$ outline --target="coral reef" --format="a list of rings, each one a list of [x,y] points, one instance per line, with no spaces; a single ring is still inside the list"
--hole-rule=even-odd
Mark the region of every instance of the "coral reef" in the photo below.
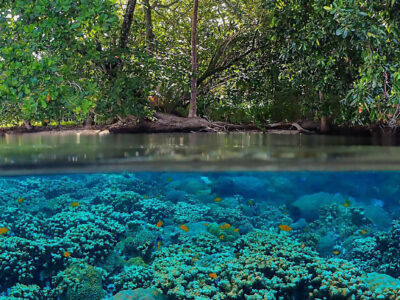
[[[78,299],[341,299],[400,299],[400,224],[398,204],[392,199],[398,190],[397,181],[380,175],[322,173],[318,176],[304,172],[282,173],[167,173],[80,174],[56,176],[32,176],[0,178],[0,299]],[[355,192],[360,182],[367,182],[371,185]]]
[[[102,270],[80,262],[76,262],[69,267],[64,271],[59,272],[53,279],[56,295],[62,295],[67,300],[87,300],[85,299],[98,300],[103,299],[105,295],[102,284]]]

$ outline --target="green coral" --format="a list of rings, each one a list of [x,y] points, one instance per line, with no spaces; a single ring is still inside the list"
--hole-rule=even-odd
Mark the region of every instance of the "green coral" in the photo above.
[[[207,228],[208,232],[215,236],[216,237],[221,241],[226,242],[232,242],[236,240],[236,239],[240,237],[240,235],[239,230],[235,232],[235,228],[231,225],[227,223],[220,223],[222,224],[215,223],[211,223]]]
[[[44,296],[42,292],[40,287],[36,285],[31,285],[17,284],[11,288],[10,292],[10,296],[12,297],[26,299],[40,299],[44,298]]]
[[[125,268],[125,270],[117,275],[113,276],[110,280],[115,286],[116,291],[120,291],[124,289],[146,288],[150,287],[153,279],[153,272],[151,268],[142,266],[134,265]]]
[[[102,277],[103,275],[101,269],[79,262],[73,264],[64,271],[58,273],[56,277],[53,279],[53,283],[56,289],[57,294],[66,300],[99,300],[104,298],[105,293],[102,287]]]
[[[326,259],[318,257],[317,253],[308,247],[304,247],[285,232],[278,234],[274,231],[255,231],[242,237],[234,243],[234,254],[223,244],[214,242],[213,238],[206,236],[202,236],[178,245],[174,245],[163,249],[156,259],[153,265],[156,286],[172,297],[178,299],[204,298],[233,299],[286,299],[290,298],[311,299],[349,299],[353,298],[376,299],[381,293],[363,283],[362,271],[350,262],[336,258]],[[209,274],[216,274],[216,279]]]
[[[110,201],[111,199],[111,204],[115,210],[128,213],[133,211],[134,210],[134,206],[141,198],[141,197],[138,193],[131,191],[126,191],[124,192],[116,192],[109,195]]]
[[[116,245],[116,249],[129,256],[138,256],[142,257],[147,262],[151,257],[152,252],[155,247],[155,242],[158,234],[157,231],[153,231],[143,227],[136,227],[135,230],[128,232],[128,237],[121,241]]]
[[[148,266],[143,259],[144,258],[137,256],[139,257],[135,257],[131,258],[127,261],[126,260],[126,265],[129,266],[137,266],[146,267]]]

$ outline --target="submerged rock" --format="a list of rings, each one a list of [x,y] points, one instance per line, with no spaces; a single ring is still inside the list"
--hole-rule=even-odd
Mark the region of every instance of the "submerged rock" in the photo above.
[[[381,293],[388,290],[399,290],[400,288],[400,280],[392,277],[388,275],[376,273],[374,272],[372,273],[368,273],[362,276],[363,281],[367,284],[369,289],[373,290],[378,293]]]
[[[319,210],[321,207],[329,205],[333,203],[345,203],[345,198],[340,194],[331,194],[323,192],[312,194],[302,196],[295,201],[291,205],[297,210],[299,217],[304,217],[307,221],[311,221],[317,219],[319,215]]]

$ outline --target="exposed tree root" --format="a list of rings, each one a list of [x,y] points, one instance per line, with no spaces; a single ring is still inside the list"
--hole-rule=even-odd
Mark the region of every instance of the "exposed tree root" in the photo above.
[[[162,132],[220,132],[253,130],[257,130],[256,127],[248,125],[238,125],[221,122],[211,122],[202,118],[186,118],[164,113],[155,113],[154,120],[144,119],[139,120],[133,117],[128,117],[119,121],[108,128],[111,133],[128,133],[151,132],[155,133]]]
[[[295,122],[291,123],[287,122],[280,122],[276,123],[273,123],[266,126],[267,131],[269,129],[277,130],[275,129],[289,129],[289,130],[294,127],[300,133],[309,134],[313,134],[316,132],[309,130],[305,129],[297,123]]]

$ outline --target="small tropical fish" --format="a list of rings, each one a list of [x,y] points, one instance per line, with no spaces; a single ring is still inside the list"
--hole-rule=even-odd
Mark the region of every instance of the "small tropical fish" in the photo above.
[[[162,227],[164,223],[162,222],[164,221],[159,221],[158,223],[157,221],[156,227]]]
[[[346,198],[344,203],[343,206],[345,207],[349,207],[350,205],[350,200],[347,198]]]
[[[72,254],[68,251],[65,251],[64,253],[64,257],[69,258],[71,255]]]
[[[220,229],[225,230],[231,228],[231,225],[228,223],[226,223],[222,225],[221,224]]]
[[[189,231],[189,227],[187,225],[183,224],[181,225],[180,226],[180,227],[183,231],[188,232]]]
[[[287,212],[282,213],[285,215],[286,215],[290,214]]]
[[[209,223],[204,223],[205,226],[209,226]]]
[[[174,180],[170,177],[168,177],[167,180],[168,182],[172,182],[170,181]]]
[[[235,228],[234,231],[235,233],[240,231],[240,229],[239,228]]]
[[[5,227],[1,227],[0,230],[0,235],[1,235],[5,234],[9,232],[9,228]]]
[[[291,227],[287,225],[281,224],[280,226],[279,224],[279,229],[283,231],[290,232],[288,231],[292,231],[292,228]]]
[[[333,253],[334,255],[338,255],[341,253],[337,250],[334,250]]]
[[[254,206],[255,205],[255,201],[251,199],[249,200],[248,201],[248,205],[250,206]]]
[[[76,202],[73,202],[69,205],[74,208],[79,206],[79,202],[75,201]]]
[[[362,229],[361,232],[361,234],[365,235],[367,232],[367,230]]]
[[[212,279],[215,279],[219,276],[215,273],[209,273],[209,277]]]
[[[145,194],[144,199],[149,199],[149,197],[150,196],[146,195]]]
[[[48,103],[51,99],[49,94],[47,94],[46,99],[46,100]]]
[[[220,235],[219,238],[221,240],[223,240],[225,236],[224,235]]]
[[[216,202],[220,202],[223,200],[219,197],[218,197],[213,200]]]
[[[305,246],[304,242],[303,244],[302,242],[301,247],[304,248]]]
[[[162,240],[161,236],[158,236],[156,239],[156,240],[153,246],[155,248],[160,249],[161,243],[162,245]]]
[[[19,198],[18,201],[18,203],[23,203],[24,202],[24,198]]]

